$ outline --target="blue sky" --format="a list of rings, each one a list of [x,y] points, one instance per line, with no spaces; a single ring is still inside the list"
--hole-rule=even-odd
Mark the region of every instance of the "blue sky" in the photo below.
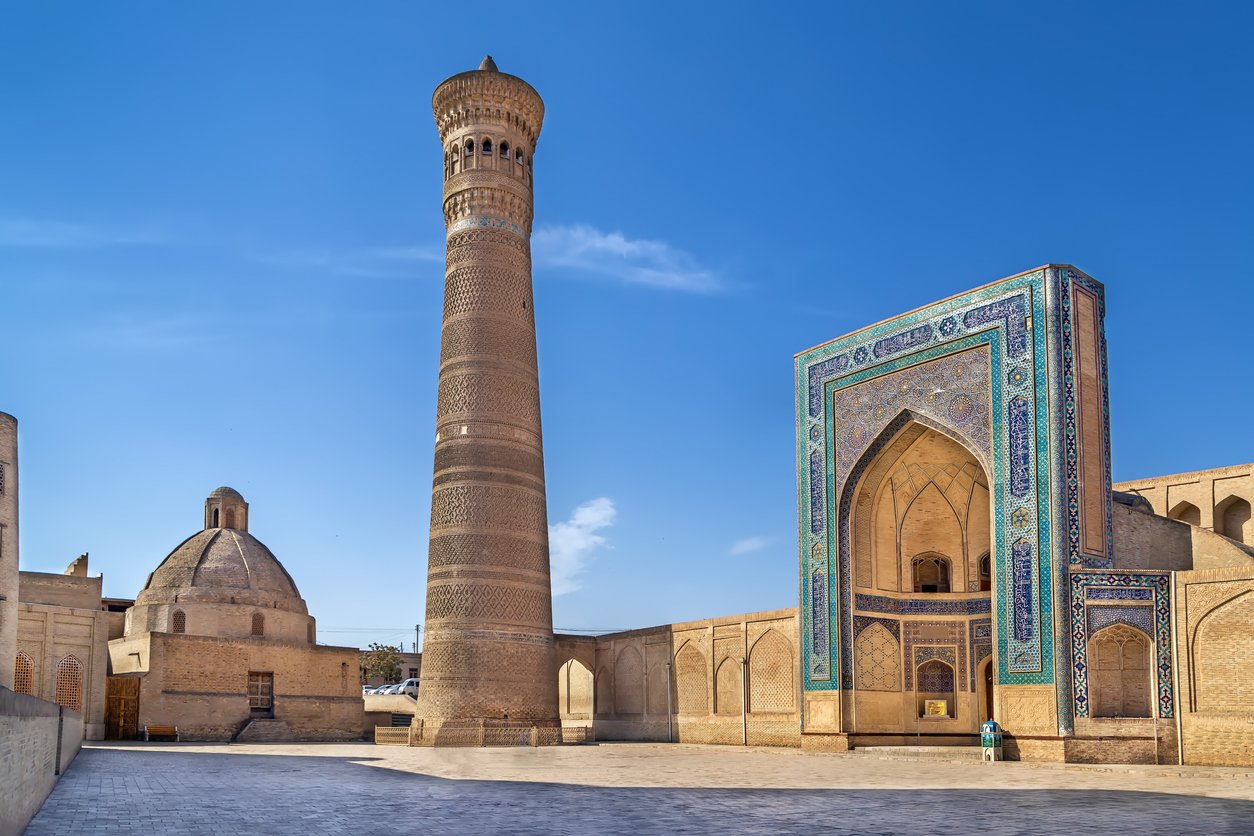
[[[873,3],[781,7],[767,4],[336,4],[317,2],[133,4],[3,4],[0,15],[0,280],[3,302],[0,407],[21,420],[23,568],[56,572],[86,550],[109,595],[133,597],[165,554],[200,526],[203,497],[221,483],[237,487],[252,504],[251,527],[292,572],[327,642],[409,641],[422,618],[442,287],[441,153],[428,102],[435,84],[491,55],[543,95],[548,110],[536,158],[535,278],[549,507],[559,581],[554,607],[558,628],[622,628],[796,605],[792,357],[798,351],[905,310],[1047,262],[1072,262],[1107,284],[1115,479],[1252,461],[1249,325],[1254,218],[1254,65],[1249,4]]]

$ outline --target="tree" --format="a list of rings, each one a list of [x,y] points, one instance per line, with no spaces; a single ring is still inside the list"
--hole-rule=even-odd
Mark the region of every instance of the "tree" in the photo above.
[[[401,662],[398,647],[376,643],[370,643],[368,651],[362,654],[362,669],[363,685],[369,679],[377,677],[389,682],[399,681],[401,672]]]

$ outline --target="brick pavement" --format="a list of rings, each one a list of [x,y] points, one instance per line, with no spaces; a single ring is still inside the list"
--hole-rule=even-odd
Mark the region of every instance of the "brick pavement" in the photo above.
[[[1248,833],[1254,811],[1254,773],[1233,770],[1169,767],[1081,767],[1046,765],[892,761],[852,755],[809,754],[793,750],[629,744],[533,749],[435,750],[350,744],[230,745],[88,745],[26,831],[30,834],[186,833],[191,834],[279,833],[570,834],[597,833],[914,833],[918,832],[1019,833],[1095,830],[1147,833]]]

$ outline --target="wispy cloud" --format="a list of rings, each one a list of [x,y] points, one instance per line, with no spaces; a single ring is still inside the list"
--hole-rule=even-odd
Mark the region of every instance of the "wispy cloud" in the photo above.
[[[732,545],[729,554],[735,556],[747,554],[758,551],[766,547],[771,542],[770,539],[758,536],[751,536],[737,541]]]
[[[80,248],[135,245],[150,245],[166,243],[165,237],[152,231],[114,229],[69,222],[12,218],[0,218],[0,248]]]
[[[330,250],[302,250],[254,255],[254,259],[262,263],[293,269],[340,276],[366,278],[404,278],[413,276],[417,265],[443,261],[443,249],[436,247],[415,246],[411,247],[385,247],[338,251]]]
[[[690,293],[709,293],[727,289],[723,279],[717,272],[700,264],[693,256],[662,241],[628,238],[619,232],[604,232],[587,225],[541,227],[536,230],[532,239],[533,256],[537,267],[570,270],[618,280],[625,283]]]
[[[597,532],[612,525],[616,517],[616,509],[612,499],[601,497],[584,503],[576,508],[569,519],[549,526],[549,536],[552,594],[558,596],[577,590],[581,587],[580,576],[596,550],[607,544],[607,538]]]

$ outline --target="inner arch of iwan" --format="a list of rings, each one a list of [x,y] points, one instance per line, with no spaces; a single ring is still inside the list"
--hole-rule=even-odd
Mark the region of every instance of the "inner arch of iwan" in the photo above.
[[[846,519],[853,584],[854,677],[850,691],[849,732],[864,735],[900,735],[906,731],[973,734],[991,709],[971,672],[987,670],[989,615],[991,596],[991,527],[989,481],[981,458],[959,440],[962,434],[904,410],[875,437],[847,483]],[[971,637],[977,627],[985,639],[980,652],[966,664],[974,645]]]

